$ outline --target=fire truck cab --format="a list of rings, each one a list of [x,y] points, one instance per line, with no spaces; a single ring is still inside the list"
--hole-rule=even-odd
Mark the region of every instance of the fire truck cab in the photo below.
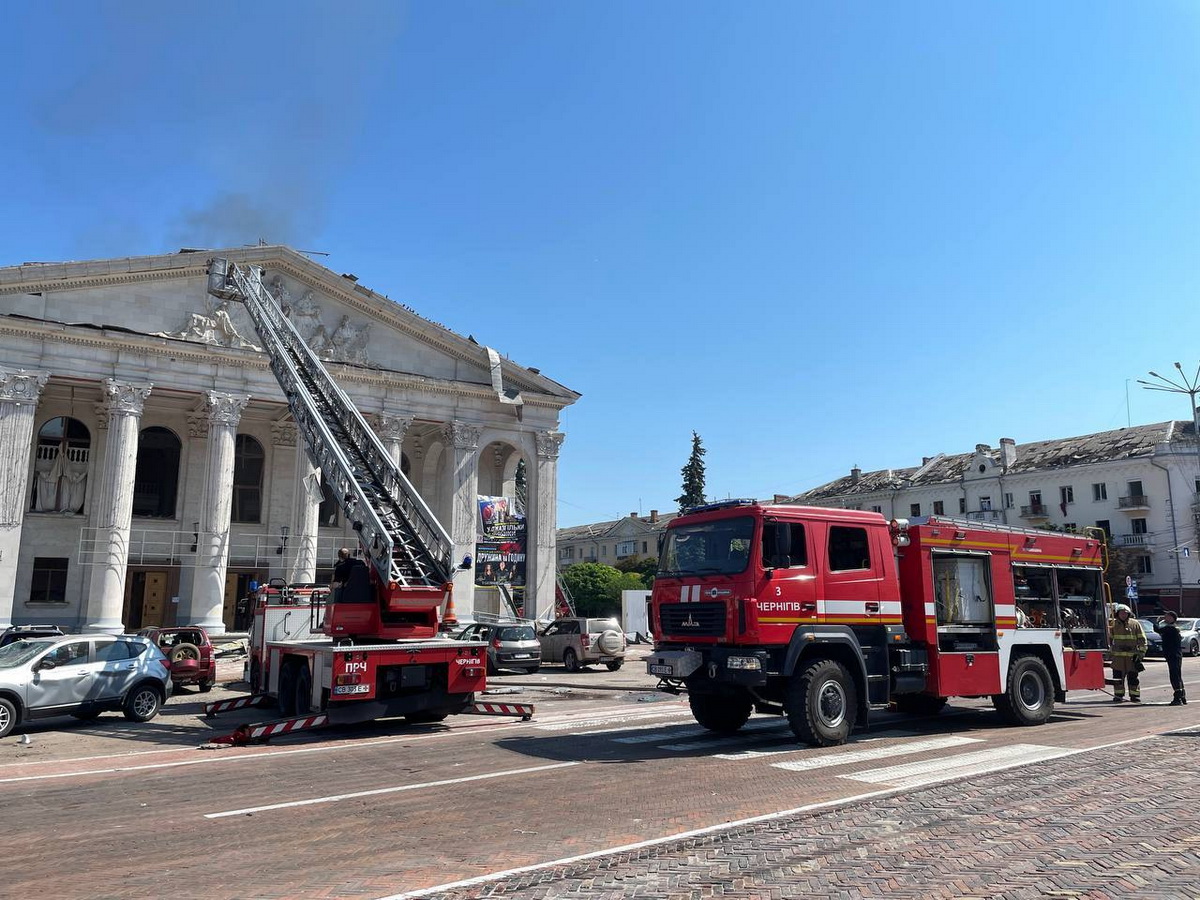
[[[738,730],[753,711],[786,715],[796,737],[815,745],[839,744],[876,709],[893,708],[912,713],[936,713],[950,697],[990,697],[1004,718],[1013,724],[1036,725],[1046,721],[1068,690],[1102,688],[1107,616],[1102,584],[1101,541],[1092,537],[943,517],[891,521],[871,512],[729,501],[689,510],[668,525],[652,595],[652,623],[657,645],[646,665],[665,691],[686,691],[697,722],[717,732]]]

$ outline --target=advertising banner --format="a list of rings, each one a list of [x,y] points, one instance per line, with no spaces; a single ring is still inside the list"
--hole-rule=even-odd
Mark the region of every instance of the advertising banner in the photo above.
[[[478,496],[477,538],[475,562],[475,584],[480,585],[505,584],[515,588],[524,588],[526,575],[526,521],[524,512],[514,498],[499,496]]]

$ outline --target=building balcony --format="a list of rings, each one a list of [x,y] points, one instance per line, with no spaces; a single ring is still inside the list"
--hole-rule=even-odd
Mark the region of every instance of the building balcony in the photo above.
[[[1048,507],[1044,504],[1031,504],[1021,506],[1020,513],[1020,518],[1037,519],[1048,519],[1050,515]]]
[[[1142,495],[1130,495],[1132,496],[1120,497],[1118,500],[1118,508],[1122,510],[1144,510],[1150,508],[1149,497]]]
[[[1115,536],[1116,541],[1119,546],[1126,547],[1130,547],[1151,546],[1151,535],[1147,534],[1123,534]]]

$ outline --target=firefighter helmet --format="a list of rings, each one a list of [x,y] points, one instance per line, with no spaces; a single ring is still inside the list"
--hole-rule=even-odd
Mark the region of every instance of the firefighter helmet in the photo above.
[[[1122,604],[1116,604],[1114,607],[1114,616],[1119,615],[1123,611],[1132,614],[1132,609],[1128,605]]]

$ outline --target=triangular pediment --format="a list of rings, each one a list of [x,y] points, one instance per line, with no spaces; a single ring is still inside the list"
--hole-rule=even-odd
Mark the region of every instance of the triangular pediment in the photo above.
[[[260,341],[243,307],[237,303],[223,303],[208,295],[205,275],[208,258],[222,256],[241,263],[251,262],[264,267],[266,284],[303,338],[325,361],[454,382],[498,387],[512,399],[519,391],[548,395],[570,403],[579,395],[537,372],[507,360],[473,341],[358,283],[353,277],[340,275],[286,246],[266,246],[94,261],[23,265],[0,269],[0,291],[11,314],[66,324],[105,328],[236,350],[257,351]]]

